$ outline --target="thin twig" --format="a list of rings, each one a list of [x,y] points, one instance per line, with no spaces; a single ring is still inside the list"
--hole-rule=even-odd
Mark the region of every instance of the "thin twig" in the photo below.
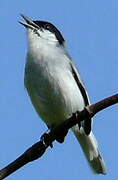
[[[92,117],[97,113],[105,109],[110,106],[115,104],[118,103],[118,94],[114,94],[116,95],[111,96],[100,101],[87,107],[87,109],[89,113],[91,116]]]
[[[65,130],[69,130],[70,128],[84,120],[86,118],[90,118],[100,111],[114,104],[118,103],[118,94],[117,94],[110,97],[104,99],[96,103],[86,107],[83,111],[79,112],[75,112],[70,118],[66,120],[62,123],[47,133],[44,133],[44,134],[39,142],[36,143],[27,150],[19,157],[14,161],[8,165],[4,168],[0,170],[0,180],[1,180],[8,176],[26,164],[41,157],[49,146],[52,146],[53,141],[55,141],[57,136],[63,131]]]

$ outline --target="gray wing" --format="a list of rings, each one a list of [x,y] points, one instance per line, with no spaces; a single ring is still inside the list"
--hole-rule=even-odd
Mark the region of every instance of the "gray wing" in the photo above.
[[[78,87],[80,90],[84,100],[85,106],[89,105],[90,103],[88,95],[85,89],[84,85],[81,80],[79,73],[71,61],[70,63],[71,71],[74,78],[78,86]],[[92,123],[91,119],[85,119],[83,125],[84,130],[87,136],[88,134],[89,136],[91,129],[91,123]]]

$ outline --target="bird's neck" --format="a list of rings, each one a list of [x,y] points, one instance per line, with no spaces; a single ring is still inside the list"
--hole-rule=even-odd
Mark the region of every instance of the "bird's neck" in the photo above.
[[[30,37],[28,39],[28,54],[29,54],[35,59],[49,59],[49,58],[51,59],[57,57],[59,57],[63,52],[64,54],[65,49],[64,51],[64,47],[62,47],[58,44],[57,43],[56,41],[47,41],[43,39],[40,38]]]

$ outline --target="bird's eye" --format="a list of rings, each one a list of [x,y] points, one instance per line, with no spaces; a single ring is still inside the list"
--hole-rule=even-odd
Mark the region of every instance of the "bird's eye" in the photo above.
[[[50,30],[51,30],[51,26],[48,24],[46,24],[45,27],[45,29]]]

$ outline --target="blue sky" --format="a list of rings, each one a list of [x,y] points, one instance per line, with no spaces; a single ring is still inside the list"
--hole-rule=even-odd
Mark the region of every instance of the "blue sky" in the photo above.
[[[24,86],[23,77],[24,79],[24,70],[26,50],[27,48],[25,29],[17,22],[22,19],[19,14],[23,13],[36,20],[47,20],[57,25],[67,41],[69,53],[73,58],[79,69],[89,93],[92,104],[93,103],[103,98],[117,93],[118,89],[117,77],[118,77],[118,0],[98,0],[84,0],[82,1],[78,0],[72,1],[64,0],[57,1],[53,0],[47,1],[40,1],[36,0],[32,1],[24,0],[17,1],[1,0],[0,7],[0,40],[1,44],[0,89],[0,142],[0,169],[12,161],[22,153],[30,146],[37,141],[42,133],[47,130],[47,129],[36,113],[30,101]],[[23,180],[27,179],[30,180],[34,179],[51,180],[76,180],[80,179],[93,180],[103,179],[106,180],[117,179],[118,164],[117,163],[118,159],[117,155],[118,149],[118,143],[117,139],[118,135],[118,106],[115,105],[98,114],[94,119],[94,126],[93,128],[98,141],[107,166],[108,172],[107,176],[97,175],[93,175],[89,168],[79,145],[77,141],[71,132],[69,132],[64,144],[54,143],[54,149],[49,148],[43,157],[25,166],[7,178],[7,179],[14,180],[18,179]]]

